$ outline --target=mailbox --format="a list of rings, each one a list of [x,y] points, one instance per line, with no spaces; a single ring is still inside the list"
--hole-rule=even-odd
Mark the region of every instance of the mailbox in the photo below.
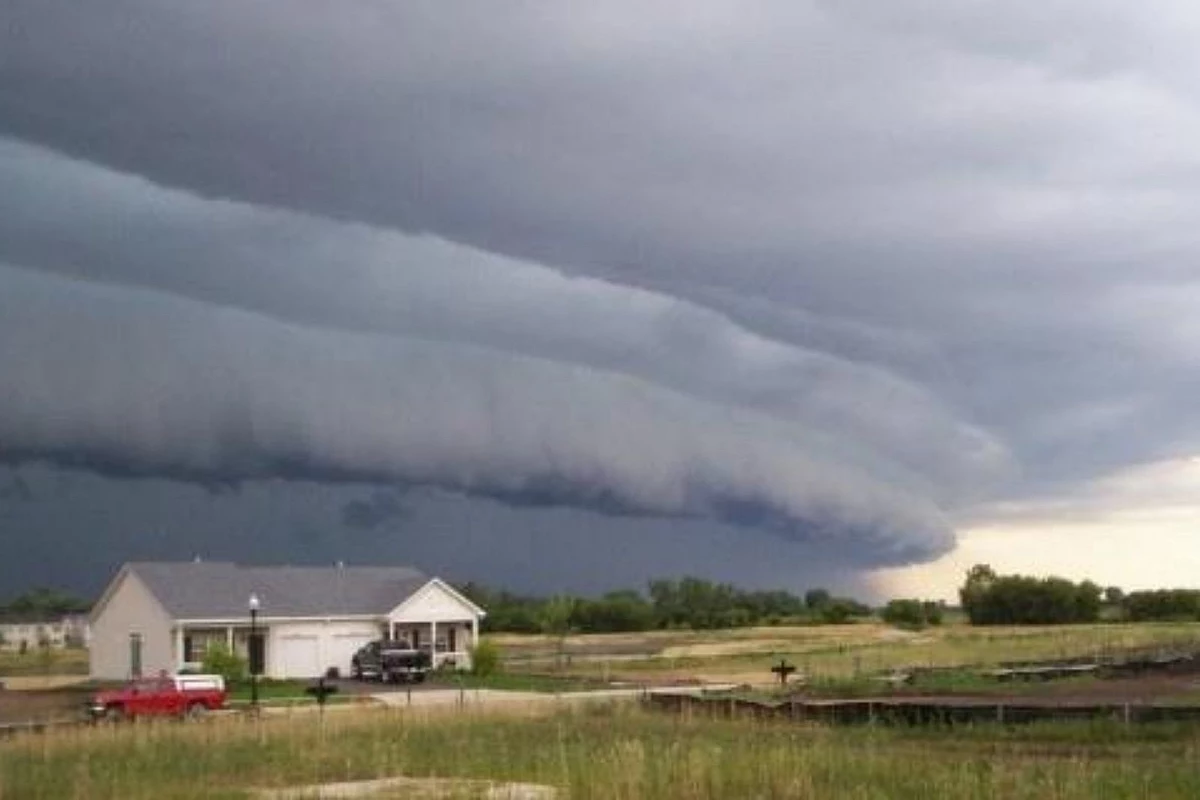
[[[319,705],[323,707],[326,703],[328,697],[333,694],[337,693],[338,687],[327,683],[323,677],[314,684],[306,687],[305,692],[313,697]]]

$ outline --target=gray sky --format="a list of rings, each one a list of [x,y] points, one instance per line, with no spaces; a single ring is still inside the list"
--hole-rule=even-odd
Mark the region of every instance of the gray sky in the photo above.
[[[1099,488],[1186,465],[1200,447],[1197,411],[1200,277],[1196,215],[1200,13],[1191,4],[908,2],[509,4],[272,2],[0,2],[0,451],[0,537],[78,554],[58,561],[35,547],[0,567],[0,588],[50,581],[94,588],[121,559],[202,555],[275,561],[406,560],[456,576],[541,588],[603,588],[685,569],[740,582],[948,594],[961,564],[986,537],[998,567],[1095,573],[1109,583],[1156,584],[1199,551],[1177,532],[1127,516],[1165,506],[1161,493],[1130,488],[1117,508]],[[1071,560],[1090,536],[1114,542],[1102,561]],[[1176,526],[1200,519],[1181,490],[1171,501]],[[1065,515],[1092,522],[1069,531],[1045,526]]]

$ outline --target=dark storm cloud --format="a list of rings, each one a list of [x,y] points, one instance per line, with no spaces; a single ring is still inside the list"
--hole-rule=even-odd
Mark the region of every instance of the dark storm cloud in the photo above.
[[[10,476],[6,476],[4,480],[0,481],[0,500],[11,501],[31,501],[35,498],[27,481],[19,474],[13,474]]]
[[[0,368],[9,389],[0,397],[0,455],[18,463],[37,459],[124,476],[159,474],[186,479],[246,480],[273,477],[361,482],[395,480],[432,485],[515,502],[620,509],[627,513],[719,519],[734,524],[769,517],[777,534],[804,538],[814,523],[837,532],[862,559],[903,562],[928,557],[948,549],[953,539],[938,510],[928,500],[882,481],[844,458],[817,434],[764,415],[720,406],[623,375],[476,347],[296,327],[256,315],[145,291],[98,286],[0,268]]]
[[[346,527],[367,530],[371,530],[403,520],[412,514],[397,491],[376,490],[364,499],[355,499],[344,504],[341,509],[341,522]]]
[[[889,480],[907,480],[947,500],[995,479],[1004,469],[1004,452],[990,437],[962,422],[929,391],[881,367],[752,334],[706,307],[657,293],[600,281],[568,277],[540,265],[501,258],[425,237],[415,237],[224,202],[211,202],[0,141],[0,176],[13,190],[11,199],[0,198],[0,258],[62,274],[133,286],[149,286],[194,299],[262,312],[297,323],[349,331],[465,343],[626,374],[715,402],[744,407],[837,439],[832,449],[865,467],[890,469]]]
[[[805,540],[834,539],[852,564],[927,557],[950,545],[940,514],[957,514],[988,493],[1033,493],[1129,463],[1195,449],[1200,241],[1193,220],[1200,168],[1200,70],[1192,5],[1170,2],[1149,13],[1122,2],[1020,5],[869,2],[514,5],[499,17],[451,4],[298,2],[82,5],[41,1],[7,3],[0,64],[0,282],[18,315],[35,295],[48,317],[0,320],[25,348],[3,350],[22,376],[21,392],[0,397],[24,456],[217,481],[267,475],[432,482],[529,505],[564,502],[607,511],[714,517]],[[418,401],[438,405],[433,425],[372,438],[367,432]],[[114,340],[140,354],[141,372],[113,355]],[[413,379],[438,387],[417,398]]]
[[[816,547],[797,557],[794,546],[782,539],[758,536],[749,544],[744,531],[700,522],[683,530],[675,520],[628,518],[618,527],[592,514],[565,509],[525,510],[481,500],[434,493],[408,492],[413,511],[403,524],[367,532],[338,525],[345,504],[371,496],[371,489],[352,485],[260,481],[247,484],[237,495],[213,496],[191,484],[154,479],[115,481],[90,473],[34,465],[13,470],[0,465],[0,483],[18,474],[38,496],[54,496],[54,502],[0,505],[0,534],[20,537],[21,547],[0,561],[0,596],[8,596],[28,585],[68,586],[87,596],[96,597],[114,571],[128,558],[235,560],[251,563],[333,564],[416,564],[456,582],[470,580],[527,591],[604,591],[615,588],[639,588],[655,577],[695,574],[752,585],[837,588],[857,592],[862,590],[840,558],[827,559]],[[85,520],[88,538],[81,537],[81,520]]]

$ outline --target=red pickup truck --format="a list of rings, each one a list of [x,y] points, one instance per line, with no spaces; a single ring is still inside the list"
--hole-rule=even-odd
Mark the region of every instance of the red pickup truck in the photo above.
[[[114,720],[144,716],[200,716],[224,706],[228,695],[221,675],[165,675],[157,678],[137,680],[119,689],[97,692],[89,701],[88,710],[94,718]]]

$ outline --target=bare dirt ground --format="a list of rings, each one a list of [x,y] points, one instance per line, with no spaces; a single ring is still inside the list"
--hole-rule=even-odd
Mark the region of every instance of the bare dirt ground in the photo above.
[[[1011,693],[990,696],[993,701],[1009,699],[1030,704],[1078,703],[1156,703],[1170,701],[1190,702],[1200,705],[1200,676],[1160,675],[1147,675],[1138,677],[1103,679],[1083,683],[1051,681],[1040,685],[1034,684],[1027,688],[1015,687]]]
[[[81,718],[85,702],[89,693],[86,689],[69,686],[55,689],[32,689],[24,690],[8,689],[0,690],[0,724],[17,723],[33,721],[40,722],[77,718]]]
[[[853,698],[864,700],[931,702],[954,704],[969,704],[975,701],[988,704],[1007,703],[1034,706],[1060,706],[1119,703],[1200,705],[1200,675],[1165,675],[1160,674],[1079,681],[1067,680],[1010,684],[1010,691],[969,692],[921,691],[902,687],[894,692],[881,692],[875,697]],[[837,701],[830,697],[807,697],[801,688],[793,695],[796,699]]]

